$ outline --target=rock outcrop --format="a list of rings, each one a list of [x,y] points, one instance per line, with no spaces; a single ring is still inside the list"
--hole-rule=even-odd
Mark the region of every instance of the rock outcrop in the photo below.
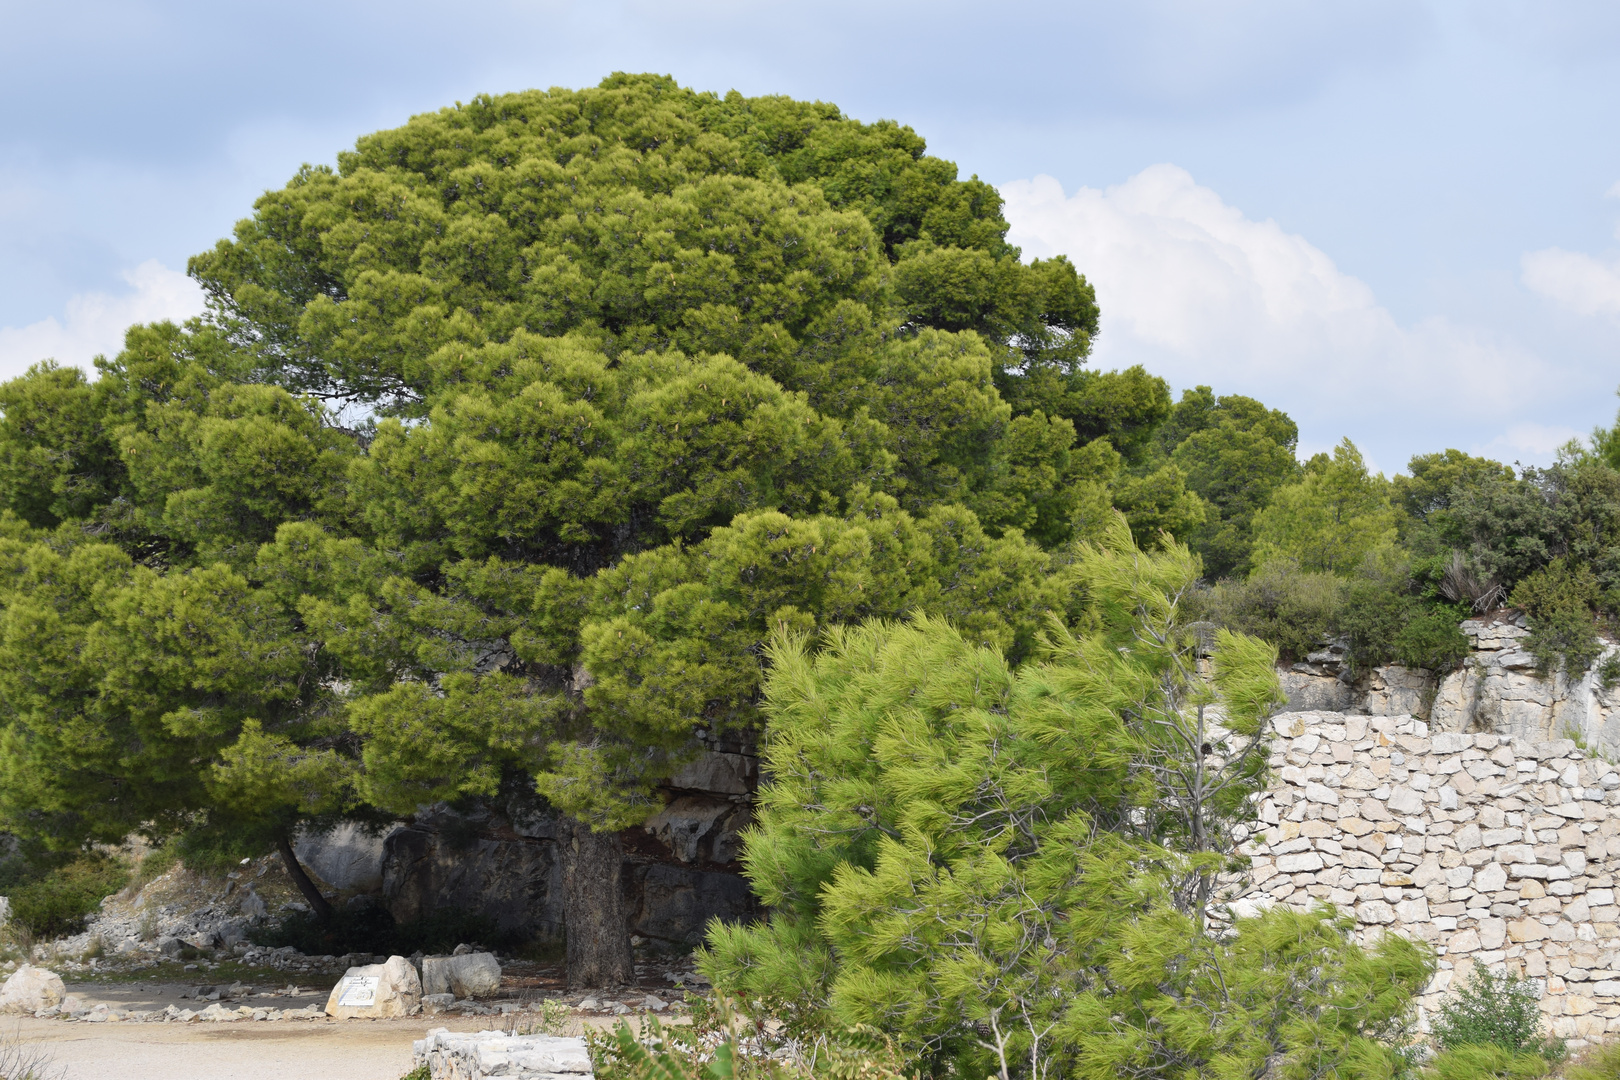
[[[445,806],[431,807],[385,837],[382,865],[382,899],[397,921],[407,922],[444,908],[477,912],[493,919],[502,931],[519,931],[544,939],[561,939],[564,928],[558,818],[535,800],[515,797],[458,811]],[[758,905],[740,874],[741,831],[748,826],[758,775],[757,758],[735,743],[704,751],[666,784],[666,806],[641,827],[625,831],[621,885],[633,933],[656,945],[683,950],[700,942],[711,918],[732,921],[757,917]]]
[[[1470,640],[1470,655],[1458,670],[1441,676],[1426,670],[1390,665],[1375,668],[1353,678],[1347,662],[1346,641],[1336,641],[1279,673],[1290,710],[1352,712],[1373,715],[1411,715],[1427,721],[1437,730],[1491,732],[1532,741],[1571,738],[1611,756],[1620,756],[1620,686],[1603,686],[1602,664],[1620,650],[1606,642],[1602,656],[1584,675],[1571,679],[1564,671],[1538,672],[1536,660],[1524,647],[1523,617],[1465,620],[1459,627]]]

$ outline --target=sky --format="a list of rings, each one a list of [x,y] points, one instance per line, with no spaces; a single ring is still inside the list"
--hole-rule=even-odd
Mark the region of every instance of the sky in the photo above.
[[[1103,318],[1091,363],[1104,370],[1141,363],[1180,390],[1199,384],[1256,397],[1299,421],[1303,455],[1351,438],[1380,470],[1398,472],[1413,454],[1453,447],[1527,465],[1550,463],[1559,444],[1615,420],[1620,368],[1620,5],[1559,0],[1341,0],[1167,0],[970,3],[884,0],[748,3],[737,0],[464,0],[459,4],[333,0],[227,4],[180,1],[0,3],[0,379],[46,357],[87,366],[94,354],[115,352],[129,323],[197,314],[201,298],[183,268],[306,162],[330,163],[359,136],[480,93],[592,85],[614,70],[663,72],[696,89],[829,100],[859,120],[895,119],[914,127],[937,153],[1002,190],[1013,241],[1031,258],[1065,253],[1095,286]]]

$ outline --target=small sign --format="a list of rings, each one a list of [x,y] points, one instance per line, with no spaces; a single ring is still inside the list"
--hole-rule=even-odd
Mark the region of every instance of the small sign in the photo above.
[[[365,1007],[375,1004],[380,977],[373,975],[365,976],[345,976],[342,981],[342,987],[338,1002],[338,1006],[351,1007]]]

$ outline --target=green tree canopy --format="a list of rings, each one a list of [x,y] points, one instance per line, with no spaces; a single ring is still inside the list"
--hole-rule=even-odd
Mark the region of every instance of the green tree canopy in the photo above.
[[[1158,437],[1186,478],[1186,486],[1212,509],[1197,531],[1178,531],[1204,559],[1205,574],[1214,577],[1246,573],[1250,566],[1254,515],[1267,505],[1276,489],[1297,479],[1300,469],[1295,457],[1298,434],[1296,424],[1285,414],[1239,394],[1216,398],[1209,386],[1185,391]]]
[[[1358,448],[1346,437],[1331,454],[1318,454],[1306,465],[1301,481],[1276,490],[1269,505],[1255,515],[1254,561],[1259,564],[1277,560],[1291,560],[1307,571],[1327,571],[1345,575],[1355,572],[1369,554],[1394,545],[1397,515],[1390,503],[1387,483],[1381,474],[1370,476]]]

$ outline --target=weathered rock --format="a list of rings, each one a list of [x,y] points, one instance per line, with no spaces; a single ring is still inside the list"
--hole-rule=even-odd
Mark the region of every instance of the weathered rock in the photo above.
[[[470,952],[451,956],[428,956],[422,958],[422,993],[429,995],[449,993],[460,999],[493,996],[499,989],[502,968],[493,954],[486,952]]]
[[[345,822],[326,832],[302,833],[295,842],[294,849],[304,867],[334,889],[346,891],[375,892],[382,890],[385,847],[385,834],[374,831],[370,831],[355,823]]]
[[[15,1013],[32,1014],[41,1010],[60,1005],[66,994],[64,983],[56,973],[43,968],[36,967],[25,962],[0,987],[0,1013]]]
[[[326,1005],[326,1014],[337,1019],[402,1017],[412,1015],[419,1007],[422,994],[422,984],[415,967],[403,957],[393,956],[385,963],[349,968],[333,989]]]
[[[430,1030],[424,1039],[413,1043],[416,1066],[426,1065],[432,1080],[483,1080],[496,1077],[513,1080],[579,1080],[593,1075],[590,1060],[583,1038],[565,1038],[540,1035],[520,1036],[491,1031],[472,1033],[450,1032],[443,1028]]]

